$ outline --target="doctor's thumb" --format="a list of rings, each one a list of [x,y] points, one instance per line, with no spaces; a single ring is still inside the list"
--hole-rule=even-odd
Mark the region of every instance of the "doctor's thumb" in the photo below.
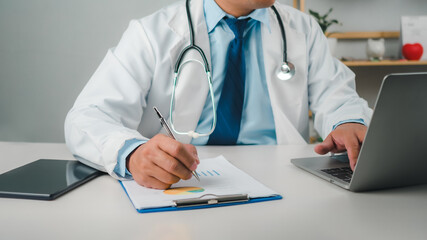
[[[195,159],[198,165],[199,163],[200,165],[200,161],[198,155],[197,150],[195,146],[191,144],[186,144],[184,145],[186,149],[190,152]]]
[[[331,151],[335,149],[335,145],[333,140],[331,136],[329,135],[323,142],[316,145],[314,150],[315,150],[316,153],[323,155],[330,152]]]

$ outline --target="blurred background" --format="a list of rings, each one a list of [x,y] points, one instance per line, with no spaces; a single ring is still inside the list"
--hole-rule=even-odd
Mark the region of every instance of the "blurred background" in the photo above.
[[[93,0],[89,1],[77,0],[70,1],[58,0],[0,0],[0,141],[45,142],[64,142],[63,124],[66,115],[80,92],[104,57],[108,49],[116,45],[131,19],[143,17],[175,1],[167,0]],[[339,20],[343,24],[332,26],[327,32],[400,31],[401,16],[427,15],[427,0],[306,0],[304,12],[308,13],[308,8],[323,14],[333,7],[331,17]],[[357,73],[356,85],[359,93],[373,107],[382,78],[388,73],[397,72],[427,71],[427,65],[398,65],[394,66],[352,66],[351,69]],[[337,58],[366,59],[366,39],[339,39],[335,55]],[[400,57],[400,38],[386,39],[385,45],[386,49],[384,57],[395,59]],[[279,0],[283,3],[293,5],[293,0]]]

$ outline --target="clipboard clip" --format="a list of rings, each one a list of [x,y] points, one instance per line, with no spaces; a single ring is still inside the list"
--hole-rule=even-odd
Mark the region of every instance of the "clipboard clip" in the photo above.
[[[206,194],[196,198],[183,199],[175,200],[173,202],[175,207],[188,207],[206,205],[211,205],[225,203],[244,202],[249,201],[249,196],[246,194],[240,194],[224,195]]]

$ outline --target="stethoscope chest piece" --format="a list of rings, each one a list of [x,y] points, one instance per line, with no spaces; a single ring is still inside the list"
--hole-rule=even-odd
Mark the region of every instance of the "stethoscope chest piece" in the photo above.
[[[283,63],[280,68],[277,74],[278,79],[283,80],[281,81],[286,81],[291,79],[295,74],[295,66],[290,62],[283,62]]]

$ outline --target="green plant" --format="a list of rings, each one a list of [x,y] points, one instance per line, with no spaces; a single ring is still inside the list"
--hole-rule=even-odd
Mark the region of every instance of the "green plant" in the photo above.
[[[319,13],[309,9],[309,13],[314,17],[320,26],[324,34],[326,34],[327,29],[332,25],[335,24],[341,24],[338,20],[334,19],[328,19],[329,14],[332,12],[333,8],[330,8],[328,12],[326,14],[322,15],[319,14]]]

